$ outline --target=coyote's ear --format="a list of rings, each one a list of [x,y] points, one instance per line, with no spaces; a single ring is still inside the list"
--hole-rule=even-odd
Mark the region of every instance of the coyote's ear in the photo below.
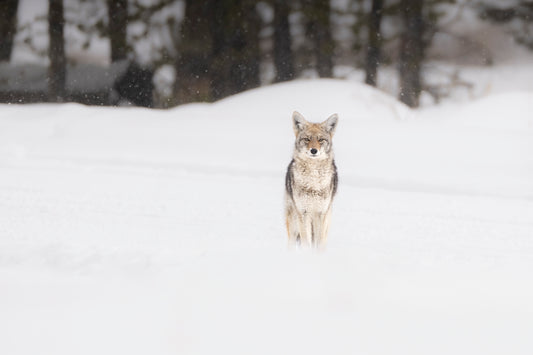
[[[292,116],[293,122],[293,127],[295,135],[296,135],[306,127],[308,123],[303,116],[299,112],[295,111],[294,111]]]
[[[322,123],[323,128],[329,133],[330,133],[332,137],[334,133],[337,125],[338,119],[338,115],[336,114],[332,114],[327,120]]]

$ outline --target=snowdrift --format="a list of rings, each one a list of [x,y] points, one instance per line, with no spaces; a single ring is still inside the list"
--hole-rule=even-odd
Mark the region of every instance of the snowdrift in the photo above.
[[[533,143],[532,92],[518,92],[489,96],[470,104],[451,104],[412,111],[382,93],[356,83],[332,80],[310,80],[280,84],[247,92],[213,104],[193,104],[166,111],[85,107],[78,105],[0,105],[0,337],[1,354],[214,354],[330,353],[335,354],[530,354],[533,349],[532,267],[533,263]],[[290,159],[293,140],[290,116],[295,109],[316,122],[335,112],[341,117],[334,142],[340,175],[339,195],[335,202],[328,250],[323,254],[287,249],[283,218],[283,176]]]

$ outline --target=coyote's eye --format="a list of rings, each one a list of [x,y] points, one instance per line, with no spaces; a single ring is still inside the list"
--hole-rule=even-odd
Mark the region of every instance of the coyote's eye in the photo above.
[[[300,142],[301,141],[302,141],[306,143],[309,143],[310,142],[310,138],[307,137],[301,138]]]
[[[321,143],[327,142],[328,141],[324,138],[320,138],[319,141]]]

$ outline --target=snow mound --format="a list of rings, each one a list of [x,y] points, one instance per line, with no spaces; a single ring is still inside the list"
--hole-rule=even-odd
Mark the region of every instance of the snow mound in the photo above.
[[[530,117],[531,93],[521,92],[490,96],[472,103],[412,111],[385,94],[357,83],[334,80],[313,80],[284,83],[243,93],[212,104],[192,104],[165,111],[130,108],[100,108],[77,105],[0,105],[0,350],[1,354],[211,354],[333,353],[338,354],[532,354],[532,342],[533,198],[533,130]],[[296,109],[312,121],[321,121],[336,111],[340,117],[334,144],[341,179],[326,253],[286,249],[283,209],[284,174],[293,148],[291,113]]]

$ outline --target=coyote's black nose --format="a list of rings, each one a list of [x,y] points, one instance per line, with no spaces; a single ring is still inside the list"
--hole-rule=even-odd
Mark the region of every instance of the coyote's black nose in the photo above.
[[[317,154],[318,150],[314,148],[313,147],[310,151],[312,155],[313,153],[313,155]]]

